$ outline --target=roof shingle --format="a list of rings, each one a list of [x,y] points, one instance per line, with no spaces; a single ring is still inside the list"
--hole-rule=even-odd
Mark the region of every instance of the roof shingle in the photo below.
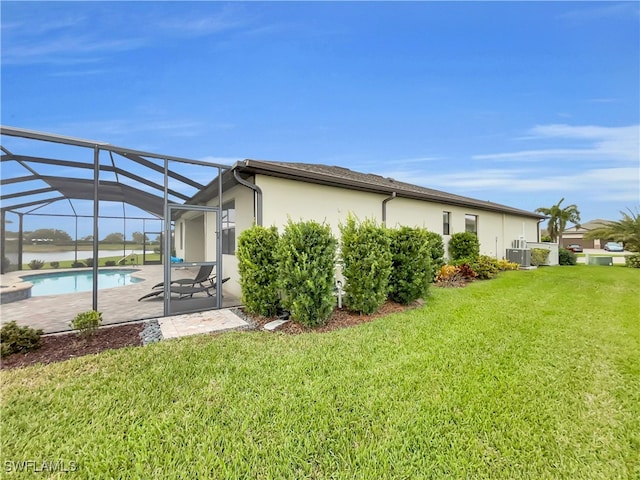
[[[541,219],[545,218],[543,215],[487,201],[483,201],[472,198],[423,187],[374,174],[367,174],[354,171],[344,167],[319,164],[252,160],[246,160],[238,164],[241,170],[284,178],[291,178],[301,181],[337,186],[385,194],[391,194],[395,192],[397,196],[432,201],[493,211]]]

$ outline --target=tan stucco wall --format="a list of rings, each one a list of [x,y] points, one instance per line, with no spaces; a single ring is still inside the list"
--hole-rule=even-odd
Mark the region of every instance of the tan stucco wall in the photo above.
[[[276,225],[281,233],[289,218],[293,221],[306,220],[313,220],[330,225],[334,234],[339,236],[339,222],[346,220],[349,211],[361,219],[370,218],[381,220],[383,195],[375,194],[288,180],[260,175],[257,179],[257,185],[262,189],[264,205],[263,216],[263,224],[267,226]]]
[[[176,256],[182,258],[187,262],[197,262],[204,261],[205,255],[205,223],[203,213],[198,213],[192,217],[188,214],[176,221],[175,228],[175,233],[176,237],[175,242]],[[180,238],[182,235],[182,242]]]
[[[251,227],[255,223],[254,200],[254,192],[246,186],[238,185],[224,192],[223,197],[223,205],[232,200],[235,200],[236,218],[236,246],[238,235],[244,230]],[[222,278],[230,277],[230,280],[225,283],[223,289],[223,293],[232,295],[240,299],[241,292],[239,280],[237,256],[233,255],[222,255]],[[216,197],[207,202],[207,206],[218,206],[218,199]]]
[[[504,258],[507,248],[511,248],[511,242],[524,234],[529,241],[537,241],[537,223],[535,219],[531,219],[471,208],[454,206],[441,203],[434,203],[411,199],[397,198],[387,204],[387,226],[392,227],[399,225],[404,225],[424,227],[443,236],[443,240],[446,248],[451,235],[443,235],[443,211],[450,211],[450,234],[465,232],[465,215],[477,215],[477,230],[481,253],[487,255],[499,258]]]
[[[264,196],[264,226],[275,225],[281,230],[288,220],[311,219],[329,224],[335,235],[339,237],[339,223],[345,221],[349,211],[361,219],[372,218],[382,222],[382,202],[388,196],[299,182],[260,175],[257,180]],[[503,258],[512,241],[524,234],[525,238],[530,241],[538,241],[538,222],[534,219],[470,208],[403,198],[395,198],[387,203],[387,225],[391,227],[403,225],[424,227],[442,235],[443,231],[443,211],[451,212],[450,225],[450,233],[465,232],[465,214],[477,215],[478,219],[477,229],[482,254]],[[451,236],[443,236],[445,246]]]

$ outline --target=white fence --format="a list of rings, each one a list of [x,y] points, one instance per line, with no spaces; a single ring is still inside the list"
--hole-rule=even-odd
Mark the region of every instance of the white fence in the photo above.
[[[559,265],[559,246],[557,243],[539,242],[526,242],[527,248],[532,249],[537,248],[549,250],[548,262],[544,265],[553,266]]]

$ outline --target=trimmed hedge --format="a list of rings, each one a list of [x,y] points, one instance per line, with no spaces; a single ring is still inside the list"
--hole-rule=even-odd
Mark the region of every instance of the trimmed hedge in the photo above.
[[[478,257],[480,248],[479,241],[477,235],[471,232],[461,232],[451,235],[448,245],[450,260],[454,262],[462,259],[466,259],[471,262],[475,261]]]
[[[392,260],[389,236],[384,226],[380,226],[373,220],[368,219],[360,223],[356,223],[356,219],[350,214],[345,224],[340,226],[341,236],[341,254],[343,262],[343,274],[346,280],[344,288],[346,305],[352,310],[369,315],[379,310],[387,299],[389,280],[392,268]]]
[[[432,270],[434,273],[432,281],[434,281],[436,274],[443,265],[445,265],[444,254],[445,256],[445,251],[443,239],[441,235],[435,232],[427,231],[428,242],[430,248],[431,262]]]
[[[574,252],[564,248],[559,248],[559,265],[577,265],[577,257]]]
[[[427,295],[429,286],[433,278],[431,266],[431,253],[427,230],[423,228],[413,228],[404,226],[390,231],[393,267],[389,285],[389,294],[394,301],[404,304],[408,304]]]
[[[278,268],[275,255],[279,239],[277,228],[274,226],[267,228],[260,226],[254,226],[249,229],[245,230],[239,235],[236,252],[238,264],[242,294],[242,301],[248,312],[266,317],[276,315],[279,304],[278,275]]]
[[[640,268],[640,253],[639,253],[634,254],[625,256],[625,263],[627,267],[634,268]]]
[[[282,305],[291,313],[291,318],[307,326],[315,326],[323,324],[329,317],[333,310],[335,302],[333,295],[334,281],[334,269],[337,241],[333,236],[329,226],[312,221],[293,223],[290,219],[280,239],[277,250],[277,256],[279,272],[279,285],[283,292]]]

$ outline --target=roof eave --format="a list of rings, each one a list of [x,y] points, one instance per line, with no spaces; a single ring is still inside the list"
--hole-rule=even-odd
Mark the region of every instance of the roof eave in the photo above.
[[[458,200],[425,193],[418,193],[402,189],[400,185],[395,190],[392,185],[387,188],[350,179],[329,176],[314,172],[304,171],[297,171],[287,166],[247,159],[234,165],[235,168],[255,174],[262,174],[294,180],[352,189],[385,195],[395,193],[397,197],[421,200],[426,200],[439,203],[473,208],[481,210],[529,217],[542,220],[547,217],[535,213],[498,205],[494,207],[480,202]]]

